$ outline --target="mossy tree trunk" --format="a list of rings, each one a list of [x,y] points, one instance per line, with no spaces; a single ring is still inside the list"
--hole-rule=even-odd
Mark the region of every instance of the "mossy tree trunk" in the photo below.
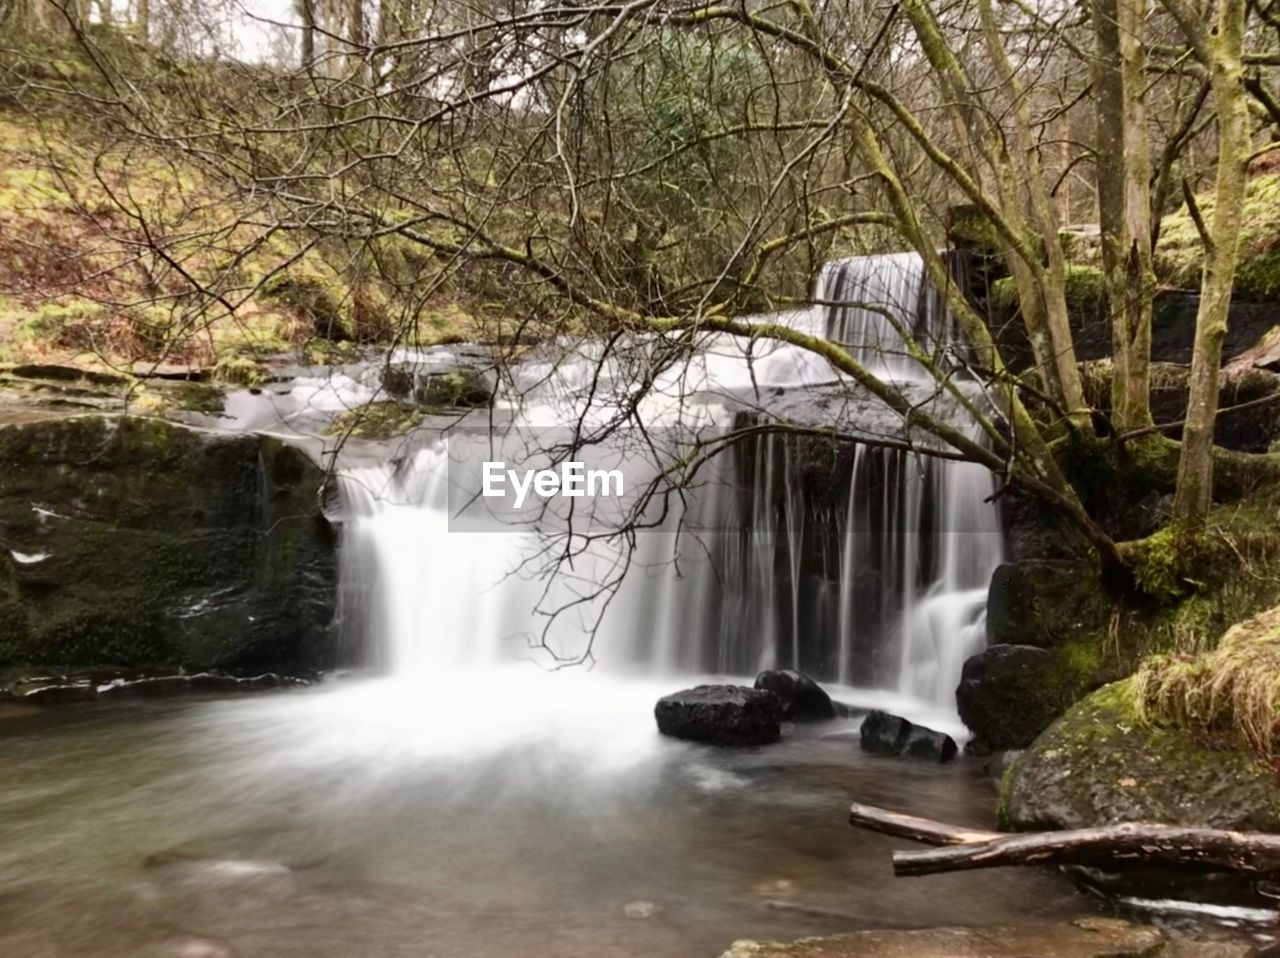
[[[1218,120],[1218,149],[1215,204],[1210,222],[1204,227],[1205,258],[1192,361],[1189,401],[1178,471],[1174,516],[1192,530],[1202,524],[1212,503],[1213,437],[1218,405],[1220,367],[1240,243],[1240,231],[1245,195],[1250,137],[1248,103],[1244,86],[1243,52],[1247,0],[1222,0],[1213,32],[1186,0],[1161,0],[1192,41],[1197,56],[1208,71]]]
[[[1155,280],[1152,262],[1150,215],[1150,157],[1146,126],[1146,58],[1143,39],[1147,9],[1146,0],[1092,0],[1090,6],[1095,42],[1091,67],[1095,91],[1097,189],[1105,292],[1111,319],[1113,348],[1112,419],[1121,433],[1151,426],[1150,388],[1151,327]]]

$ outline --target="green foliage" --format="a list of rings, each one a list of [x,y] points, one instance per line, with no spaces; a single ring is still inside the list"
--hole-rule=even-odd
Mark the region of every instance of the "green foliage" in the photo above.
[[[637,209],[658,211],[670,222],[694,215],[726,181],[741,150],[743,141],[735,137],[704,138],[736,121],[762,66],[753,50],[738,42],[714,42],[703,35],[687,31],[666,31],[611,91],[617,126],[636,130],[629,164],[637,173],[624,186]]]

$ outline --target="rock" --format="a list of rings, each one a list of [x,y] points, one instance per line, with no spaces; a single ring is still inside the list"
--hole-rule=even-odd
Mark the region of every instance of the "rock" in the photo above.
[[[954,758],[958,751],[957,743],[949,736],[923,726],[916,725],[905,719],[879,710],[873,710],[866,715],[860,730],[860,743],[863,750],[876,754],[940,762],[945,762]]]
[[[1001,826],[1014,830],[1059,829],[1141,821],[1229,829],[1280,832],[1280,793],[1274,774],[1242,749],[1198,741],[1181,731],[1145,726],[1138,718],[1131,679],[1101,688],[1058,719],[1013,765],[1005,781],[1000,808]]]
[[[1080,633],[1105,628],[1113,612],[1112,605],[1099,586],[1096,569],[1088,562],[1053,560],[1027,560],[1001,565],[993,574],[988,593],[987,618],[987,636],[989,645],[1029,645],[1045,648],[1058,647]]]
[[[660,733],[672,737],[718,745],[741,746],[768,744],[779,740],[783,708],[777,696],[768,691],[728,685],[704,685],[671,694],[660,699],[655,708],[655,715]]]
[[[216,668],[234,672],[308,673],[341,664],[334,618],[337,578],[334,533],[319,510],[326,477],[301,451],[269,437],[219,434],[152,419],[92,415],[0,426],[0,539],[9,549],[0,551],[0,668],[21,665],[149,667],[154,675]],[[42,557],[38,562],[17,562],[17,555]]]
[[[837,717],[837,709],[828,694],[813,680],[792,669],[762,671],[755,680],[754,687],[774,693],[782,703],[784,720],[799,721],[829,720]]]
[[[957,708],[961,719],[985,747],[995,750],[1026,748],[1060,713],[1065,706],[1058,696],[1045,694],[1046,690],[1060,683],[1054,672],[1054,656],[1044,649],[1023,645],[993,645],[965,661],[956,695]]]
[[[871,930],[831,936],[806,938],[790,943],[763,941],[737,941],[720,958],[1105,958],[1153,958],[1166,937],[1158,930],[1112,919],[1094,919],[1068,924],[1029,924],[1010,927],[970,928],[943,928],[912,930]]]
[[[634,901],[626,904],[623,909],[624,914],[627,918],[640,920],[653,917],[659,910],[658,906],[652,902],[644,901]]]
[[[61,682],[53,682],[46,684],[32,685],[17,689],[10,689],[8,693],[23,704],[36,705],[62,705],[93,701],[96,697],[96,692],[93,686],[87,683]]]
[[[1000,827],[1012,830],[1068,829],[1139,821],[1234,830],[1280,832],[1280,793],[1274,773],[1249,753],[1228,743],[1202,741],[1182,731],[1145,725],[1138,717],[1132,679],[1099,689],[1059,718],[1013,764],[1003,780],[999,810]],[[1275,907],[1264,883],[1238,876],[1151,867],[1112,872],[1079,869],[1076,876],[1092,887],[1115,897],[1154,900],[1177,898],[1185,901]]]
[[[119,386],[128,384],[129,378],[121,374],[82,369],[78,367],[50,364],[21,364],[7,370],[11,375],[23,378],[40,379],[72,382],[81,381],[99,385]]]
[[[447,372],[436,372],[421,374],[417,378],[413,396],[422,405],[462,409],[488,407],[492,402],[494,390],[484,375],[476,370],[460,369]]]
[[[994,752],[984,766],[984,773],[998,782],[1002,780],[1013,763],[1021,756],[1023,750],[1015,749]]]

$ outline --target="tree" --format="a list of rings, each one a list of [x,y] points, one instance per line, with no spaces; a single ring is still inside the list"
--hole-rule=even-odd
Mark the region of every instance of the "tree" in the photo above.
[[[1206,268],[1177,498],[1178,516],[1199,522],[1212,502],[1213,434],[1222,339],[1236,256],[1235,235],[1251,141],[1250,103],[1269,119],[1271,54],[1245,50],[1247,7],[1221,0],[1212,32],[1183,0],[1093,0],[1086,11],[1025,2],[902,0],[877,9],[854,3],[720,4],[634,1],[623,5],[516,6],[383,3],[371,31],[363,4],[300,8],[301,74],[223,63],[175,78],[153,62],[100,57],[93,66],[115,82],[91,94],[114,133],[184,157],[252,205],[255,240],[283,234],[355,249],[419,300],[447,287],[541,324],[544,333],[650,345],[669,362],[687,361],[710,334],[787,343],[815,353],[930,439],[927,450],[972,458],[1064,514],[1113,573],[1128,560],[1085,506],[1057,454],[1065,444],[1100,441],[1086,399],[1068,308],[1069,255],[1059,237],[1062,218],[1096,200],[1102,237],[1101,264],[1115,355],[1110,432],[1122,444],[1151,429],[1149,362],[1154,288],[1152,248],[1178,165],[1205,126],[1204,105],[1216,116],[1216,204],[1205,229]],[[858,358],[857,351],[781,322],[743,319],[753,311],[807,301],[807,280],[828,255],[904,246],[916,250],[973,350],[950,356],[908,335],[908,350],[932,378],[934,390],[967,410],[977,434],[935,415]],[[1033,356],[1034,379],[1018,375],[987,318],[954,282],[940,250],[952,208],[962,204],[980,218],[1010,273]],[[1148,103],[1185,100],[1173,124],[1152,118]],[[1072,130],[1092,117],[1094,144],[1072,143]],[[961,384],[966,376],[983,384],[981,398]],[[1068,204],[1059,193],[1069,179],[1077,185]]]

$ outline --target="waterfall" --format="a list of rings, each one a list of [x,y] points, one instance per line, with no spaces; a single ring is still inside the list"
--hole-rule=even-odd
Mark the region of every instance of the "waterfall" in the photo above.
[[[399,675],[428,675],[528,658],[549,667],[585,660],[622,673],[749,676],[766,667],[796,667],[821,680],[860,688],[892,690],[925,703],[951,708],[962,662],[984,642],[985,589],[1004,548],[993,477],[981,466],[931,457],[890,445],[768,433],[736,444],[716,459],[705,480],[651,532],[593,541],[550,577],[546,538],[531,530],[496,526],[491,531],[459,532],[460,515],[474,513],[475,481],[456,465],[466,443],[477,456],[490,440],[461,429],[444,435],[425,429],[397,447],[393,460],[346,464],[341,471],[347,518],[343,540],[343,626],[363,636],[379,664]],[[958,351],[949,316],[916,255],[898,254],[838,261],[822,270],[813,308],[772,318],[847,344],[853,355],[880,376],[936,393],[923,368],[907,354],[900,332],[910,332],[943,365]],[[704,396],[702,428],[723,431],[754,420],[734,396],[804,392],[841,378],[814,354],[784,346],[746,357],[739,342],[711,337],[695,361],[660,379],[644,412],[659,424],[691,415],[690,395]],[[529,372],[540,383],[508,417],[514,422],[564,422],[593,377],[585,366]],[[965,428],[973,428],[958,408],[939,407]],[[625,453],[632,475],[646,473]]]

